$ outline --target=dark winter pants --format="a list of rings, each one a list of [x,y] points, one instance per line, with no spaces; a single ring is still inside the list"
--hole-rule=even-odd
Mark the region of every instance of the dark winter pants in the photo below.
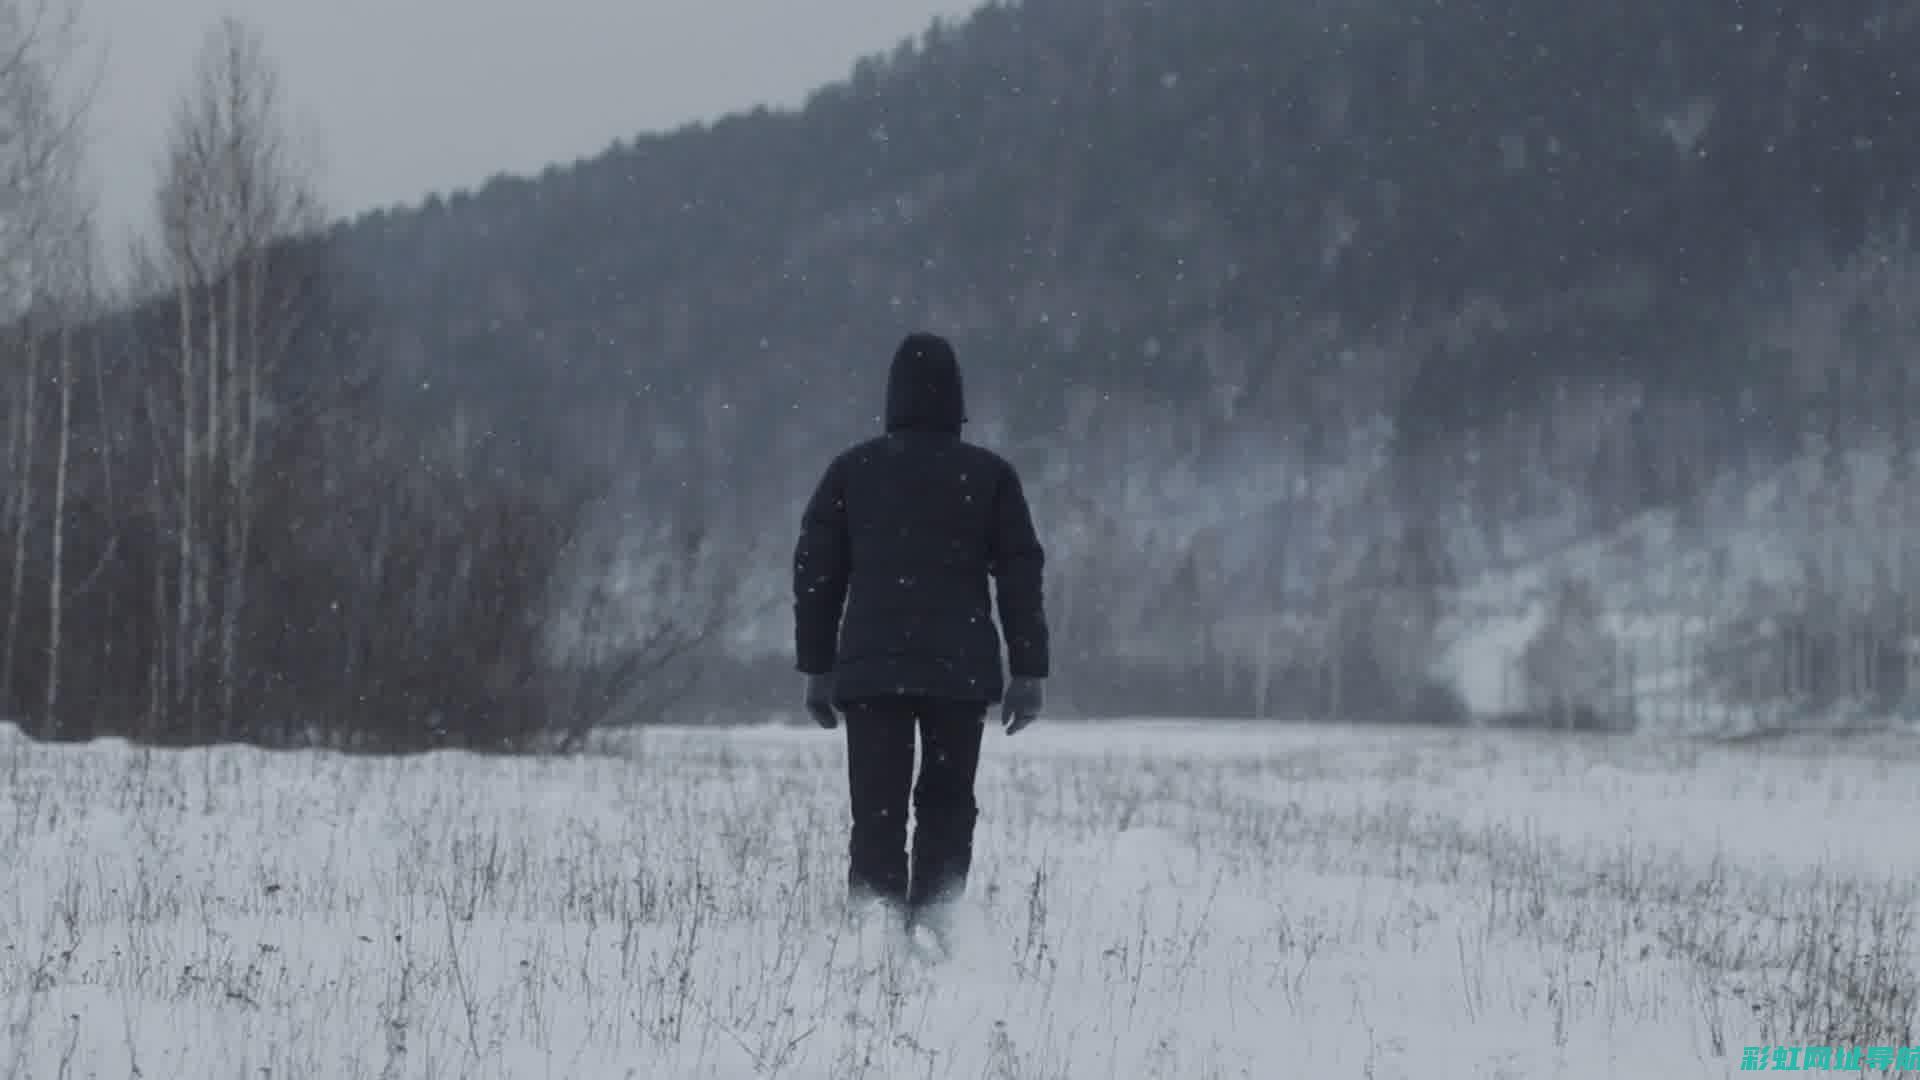
[[[849,885],[854,897],[877,897],[904,904],[911,913],[957,897],[964,889],[971,862],[973,832],[978,816],[974,790],[983,733],[984,705],[915,697],[899,697],[849,703],[845,709],[852,819]],[[914,813],[913,844],[910,861],[907,849],[909,800]],[[915,775],[916,732],[920,740],[921,760],[917,781]]]

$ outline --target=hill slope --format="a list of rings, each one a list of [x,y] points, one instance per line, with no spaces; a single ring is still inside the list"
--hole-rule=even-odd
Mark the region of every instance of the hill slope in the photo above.
[[[1407,367],[1429,358],[1465,325],[1472,347],[1428,364],[1406,427],[1447,433],[1491,402],[1526,401],[1557,376],[1597,375],[1722,384],[1759,378],[1749,359],[1721,352],[1743,299],[1768,295],[1802,248],[1853,250],[1875,223],[1912,207],[1920,130],[1910,123],[1920,27],[1908,4],[1792,1],[1541,5],[1499,0],[1454,4],[1264,4],[1248,0],[1032,0],[998,5],[859,66],[796,113],[759,112],[617,146],[591,160],[356,222],[338,236],[388,298],[391,329],[423,368],[458,375],[461,391],[562,409],[626,389],[658,420],[717,388],[769,424],[795,395],[826,410],[834,436],[865,422],[846,402],[871,398],[877,357],[904,326],[937,325],[962,339],[992,392],[1031,433],[1058,427],[1066,388],[1081,380],[1192,400],[1226,389],[1297,418],[1314,415],[1305,387],[1326,363],[1290,355],[1288,345],[1412,333]],[[1699,358],[1680,372],[1672,358],[1685,347]]]
[[[1762,316],[1795,303],[1797,281],[1878,241],[1917,200],[1920,17],[1908,4],[1635,0],[1614,4],[1266,4],[1248,0],[1035,0],[990,6],[858,67],[794,112],[763,111],[620,144],[595,158],[344,225],[333,240],[384,297],[383,336],[425,425],[461,420],[634,471],[665,490],[695,474],[781,533],[819,455],[874,423],[884,354],[904,329],[933,325],[960,341],[988,437],[1040,474],[1043,514],[1062,538],[1062,603],[1089,668],[1139,633],[1189,644],[1224,617],[1204,594],[1239,610],[1326,609],[1329,586],[1404,558],[1410,519],[1435,518],[1440,550],[1423,564],[1450,581],[1522,559],[1541,522],[1577,533],[1699,497],[1725,469],[1791,456],[1805,428],[1911,399],[1887,396],[1888,365],[1849,368],[1853,396],[1813,393],[1808,373],[1839,358],[1758,344]]]
[[[1902,223],[1915,204],[1918,18],[1909,3],[1746,0],[1593,4],[1031,0],[993,6],[858,66],[796,111],[762,111],[623,143],[592,159],[343,224],[288,251],[303,297],[274,397],[274,499],[248,499],[228,525],[257,582],[232,593],[259,625],[225,636],[281,650],[247,664],[266,699],[329,715],[367,686],[366,657],[389,660],[394,716],[567,713],[565,686],[534,689],[532,643],[569,590],[620,608],[593,624],[635,628],[743,580],[763,621],[732,638],[771,696],[791,694],[781,572],[796,510],[827,453],[876,426],[885,356],[906,329],[944,330],[961,346],[980,437],[1023,466],[1047,539],[1063,708],[1460,719],[1459,679],[1435,672],[1485,581],[1524,580],[1566,546],[1698,507],[1810,453],[1842,461],[1870,432],[1896,473],[1911,472],[1920,382],[1908,374],[1920,272]],[[175,478],[198,466],[165,409],[171,316],[155,307],[128,321],[80,458],[70,502],[91,514],[53,565],[110,563],[70,636],[129,673],[116,693],[140,702],[166,668],[140,658],[172,639],[149,587],[197,550],[177,527]],[[1920,595],[1901,580],[1873,600],[1794,611],[1826,681],[1862,636],[1884,652]],[[1597,631],[1574,595],[1551,622],[1560,652],[1529,648],[1528,708],[1570,708],[1556,661]],[[575,512],[653,567],[614,583],[566,577],[591,562]],[[16,532],[35,597],[53,539]],[[154,624],[115,645],[108,631],[137,608]],[[1678,584],[1632,603],[1697,604]],[[736,702],[756,674],[728,668],[725,691]],[[289,690],[275,665],[309,668],[309,685]],[[1779,517],[1820,512],[1806,490]],[[388,578],[440,598],[408,603]],[[653,571],[698,566],[669,589]],[[404,628],[427,612],[443,638]],[[1837,550],[1869,555],[1865,529]],[[602,503],[607,474],[628,503]],[[46,699],[24,675],[13,697]]]

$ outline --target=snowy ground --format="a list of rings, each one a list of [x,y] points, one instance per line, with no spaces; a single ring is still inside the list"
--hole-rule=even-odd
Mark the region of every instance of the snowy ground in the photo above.
[[[812,730],[648,733],[619,755],[536,762],[443,754],[403,761],[246,751],[140,752],[118,744],[52,749],[0,735],[0,1077],[981,1077],[1676,1078],[1736,1075],[1745,1044],[1901,1045],[1914,1034],[1920,756],[1893,743],[1816,752],[1783,742],[1749,747],[1414,731],[1252,730],[1128,724],[989,735],[969,952],[931,981],[907,966],[859,979],[829,915],[842,889],[841,742]]]

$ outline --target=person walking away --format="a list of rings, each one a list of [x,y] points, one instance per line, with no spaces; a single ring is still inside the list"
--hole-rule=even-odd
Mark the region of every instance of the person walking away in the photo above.
[[[805,706],[820,726],[831,731],[844,713],[851,820],[847,892],[855,913],[877,910],[916,937],[930,931],[943,948],[952,904],[965,892],[978,816],[975,785],[986,715],[998,703],[1004,732],[1015,734],[1038,718],[1049,671],[1049,641],[1043,601],[1044,554],[1018,472],[1004,457],[960,437],[967,419],[961,371],[952,344],[935,334],[915,333],[904,338],[892,358],[886,385],[884,431],[833,458],[806,504],[793,560],[796,667],[807,676]],[[911,854],[907,848],[909,803],[914,817]],[[1009,676],[1003,682],[1001,637]],[[916,733],[922,762],[915,775]]]

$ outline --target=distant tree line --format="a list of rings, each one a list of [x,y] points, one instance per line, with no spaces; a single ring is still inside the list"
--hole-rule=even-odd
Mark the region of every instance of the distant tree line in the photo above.
[[[646,505],[615,477],[577,466],[535,477],[535,457],[495,430],[436,444],[381,404],[391,372],[378,365],[378,295],[336,256],[300,148],[289,138],[277,74],[256,31],[231,18],[213,27],[177,109],[155,191],[155,228],[133,251],[131,277],[116,295],[103,287],[99,242],[76,188],[79,111],[54,95],[51,42],[23,38],[0,82],[9,127],[46,141],[7,146],[15,190],[13,320],[4,343],[5,500],[0,506],[0,702],[32,732],[56,739],[115,734],[164,743],[231,741],[399,749],[444,745],[503,748],[575,742],[589,725],[638,707],[641,686],[667,676],[717,625],[727,599],[694,503],[677,505],[673,522],[634,520]],[[645,537],[657,546],[638,553],[620,537]]]
[[[1395,665],[1342,655],[1368,641],[1406,643],[1412,630],[1362,632],[1354,606],[1431,572],[1438,593],[1387,607],[1452,612],[1456,589],[1665,509],[1691,516],[1733,477],[1757,483],[1806,450],[1816,428],[1841,441],[1911,423],[1898,320],[1827,317],[1822,346],[1782,344],[1779,313],[1812,311],[1821,274],[1907,249],[1920,130],[1907,122],[1920,27],[1900,2],[1835,7],[1802,0],[1525,6],[1494,0],[1426,7],[1028,0],[992,4],[860,64],[797,111],[762,110],[623,141],[586,160],[365,216],[332,232],[341,252],[394,300],[379,313],[404,406],[432,427],[454,406],[518,431],[550,426],[577,456],[604,461],[605,432],[640,428],[657,436],[645,482],[673,486],[691,446],[757,511],[757,529],[784,537],[814,462],[875,425],[885,349],[901,330],[932,324],[962,342],[983,436],[1061,480],[1038,505],[1057,533],[1061,603],[1076,612],[1064,670],[1089,708],[1401,716],[1415,692]],[[1235,526],[1179,492],[1198,483],[1241,493]],[[778,655],[752,659],[766,703],[792,695]],[[1239,609],[1258,605],[1284,625],[1314,624],[1303,643]],[[1255,473],[1291,487],[1254,490],[1236,478]],[[717,398],[731,423],[706,426]]]
[[[330,223],[280,119],[271,64],[243,24],[216,27],[177,115],[148,237],[122,281],[109,272],[76,191],[75,111],[47,88],[59,50],[28,47],[0,79],[12,186],[0,435],[0,707],[46,735],[413,746],[575,744],[590,726],[790,704],[782,567],[801,498],[826,455],[877,426],[886,351],[903,330],[931,325],[961,342],[978,436],[1021,462],[1051,545],[1061,711],[1462,722],[1457,646],[1522,611],[1497,679],[1508,721],[1615,727],[1671,698],[1819,709],[1851,697],[1902,698],[1915,592],[1896,538],[1912,533],[1914,210],[1917,21],[1893,0],[1839,7],[1800,0],[1533,6],[1493,0],[1435,6],[1028,0],[993,4],[868,60],[796,110],[754,112],[621,142],[591,159]],[[1685,613],[1698,628],[1643,636],[1622,610]],[[1765,557],[1727,548],[1741,530],[1767,537]]]

